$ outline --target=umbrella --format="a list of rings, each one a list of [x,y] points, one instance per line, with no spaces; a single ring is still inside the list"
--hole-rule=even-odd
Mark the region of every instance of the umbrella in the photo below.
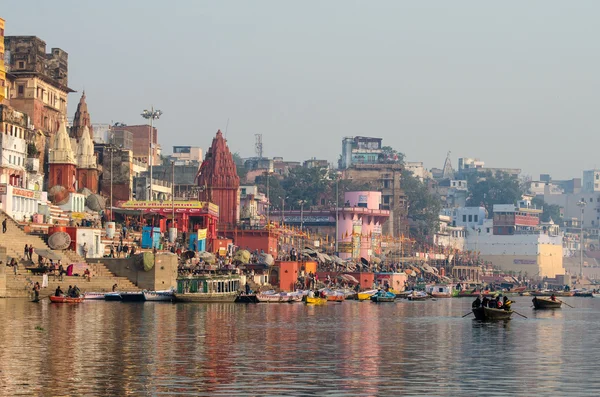
[[[360,258],[362,264],[367,265],[369,265],[369,261],[363,257]]]
[[[274,259],[272,255],[270,254],[261,254],[260,257],[260,262],[265,264],[269,266],[272,266],[274,263]]]
[[[215,256],[211,253],[204,251],[202,251],[198,253],[198,257],[205,262],[209,263],[213,263],[216,261]]]
[[[233,260],[244,264],[248,264],[250,261],[251,255],[249,251],[245,250],[239,250],[233,255]]]
[[[349,274],[342,274],[340,277],[344,280],[348,282],[352,282],[353,283],[358,284],[359,282],[355,277]]]
[[[34,252],[40,256],[48,259],[55,260],[60,260],[61,258],[59,255],[54,252],[50,250],[42,249],[38,249],[36,248]]]

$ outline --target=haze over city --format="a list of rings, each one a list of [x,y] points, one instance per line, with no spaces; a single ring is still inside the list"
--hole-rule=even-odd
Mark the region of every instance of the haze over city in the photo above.
[[[264,154],[299,161],[313,156],[335,162],[341,150],[341,138],[358,135],[383,137],[383,143],[405,153],[410,161],[424,161],[426,168],[441,167],[448,150],[455,162],[457,157],[479,157],[492,167],[518,167],[535,178],[540,173],[550,173],[555,178],[581,177],[581,171],[597,166],[595,145],[590,145],[597,128],[598,76],[598,3],[590,1],[566,2],[552,1],[487,3],[473,2],[328,1],[324,2],[239,1],[165,2],[152,1],[36,2],[10,2],[3,7],[7,35],[35,35],[43,38],[49,47],[60,47],[69,53],[69,85],[80,92],[69,95],[69,114],[73,113],[81,91],[85,89],[93,123],[143,124],[140,111],[153,105],[165,111],[158,124],[160,142],[167,153],[175,143],[207,147],[218,128],[225,131],[232,151],[252,157],[255,132],[263,134]],[[36,13],[25,12],[34,6]]]

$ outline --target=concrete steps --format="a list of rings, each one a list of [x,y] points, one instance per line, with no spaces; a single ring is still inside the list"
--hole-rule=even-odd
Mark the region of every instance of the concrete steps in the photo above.
[[[70,224],[70,216],[59,207],[53,204],[49,204],[50,219],[50,223],[55,225],[66,226]]]
[[[69,285],[77,285],[82,292],[108,292],[112,291],[112,285],[117,284],[117,291],[139,291],[139,288],[132,283],[125,277],[109,277],[105,276],[97,277],[93,277],[88,281],[82,277],[72,277],[64,276],[61,282],[58,277],[50,276],[49,277],[48,287],[41,290],[40,296],[43,297],[53,294],[59,285],[65,292]],[[42,284],[42,276],[24,275],[15,276],[7,272],[6,281],[7,296],[14,297],[28,297],[32,295],[32,289],[35,282]]]

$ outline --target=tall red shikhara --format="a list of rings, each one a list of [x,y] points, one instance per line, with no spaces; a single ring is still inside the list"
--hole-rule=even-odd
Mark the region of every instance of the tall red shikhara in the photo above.
[[[233,225],[237,222],[237,218],[239,203],[238,191],[240,182],[234,161],[221,131],[219,129],[207,153],[198,174],[198,186],[200,187],[199,198],[200,201],[209,201],[219,206],[219,224]]]

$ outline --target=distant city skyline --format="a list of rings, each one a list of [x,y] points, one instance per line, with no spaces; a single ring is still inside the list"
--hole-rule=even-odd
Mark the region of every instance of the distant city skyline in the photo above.
[[[456,169],[459,156],[484,159],[486,166],[520,168],[534,179],[544,172],[558,180],[582,176],[582,171],[597,166],[595,144],[600,61],[596,42],[600,29],[595,20],[600,3],[589,1],[504,2],[500,5],[472,1],[427,3],[384,0],[367,2],[338,0],[294,2],[264,1],[213,1],[165,3],[156,1],[52,2],[34,1],[3,8],[0,16],[6,20],[5,35],[36,35],[47,43],[47,48],[58,47],[69,53],[69,86],[79,92],[69,95],[68,116],[73,117],[80,94],[85,88],[92,123],[121,122],[132,125],[146,122],[139,113],[153,105],[165,113],[156,123],[163,151],[170,152],[173,145],[201,146],[206,151],[218,128],[226,133],[231,150],[245,157],[254,156],[254,134],[263,133],[264,156],[301,161],[314,157],[336,163],[344,136],[374,136],[406,155],[407,161],[422,161],[427,169],[441,168],[449,150]]]

